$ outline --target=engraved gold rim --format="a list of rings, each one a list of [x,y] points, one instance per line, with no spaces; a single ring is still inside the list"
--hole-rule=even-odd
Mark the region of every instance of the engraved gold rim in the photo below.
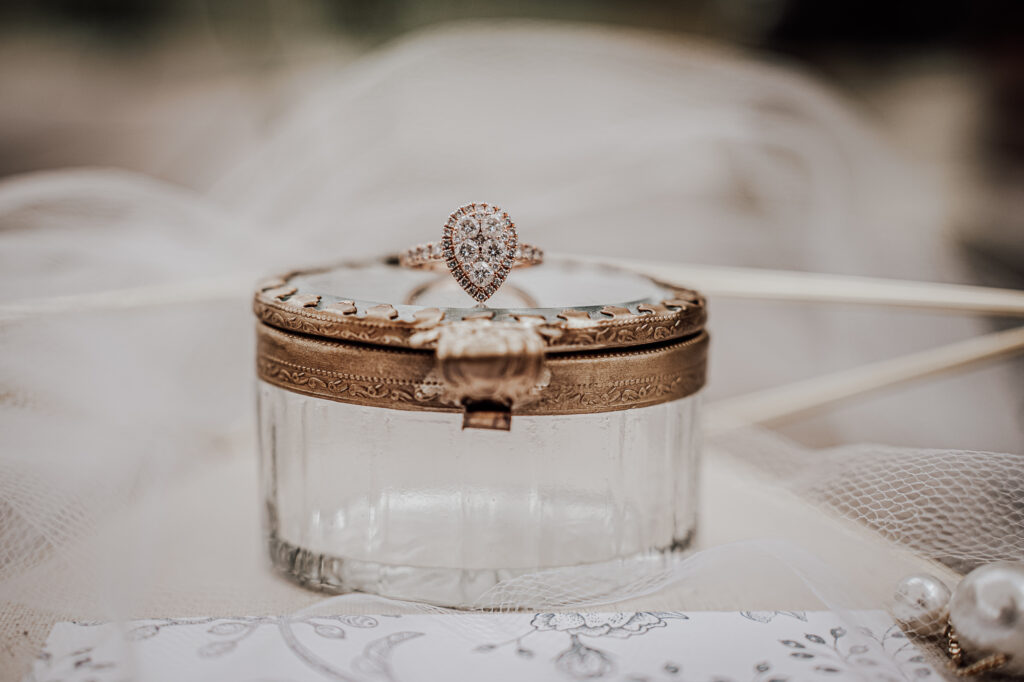
[[[461,412],[464,407],[451,401],[444,391],[444,379],[437,374],[437,358],[433,352],[364,346],[291,333],[260,323],[257,332],[257,372],[260,379],[290,391],[324,399],[361,405],[407,410]],[[513,415],[558,415],[598,413],[648,406],[683,398],[695,393],[705,385],[708,336],[703,330],[691,337],[627,352],[546,354],[545,365],[551,375],[532,401],[513,405]]]

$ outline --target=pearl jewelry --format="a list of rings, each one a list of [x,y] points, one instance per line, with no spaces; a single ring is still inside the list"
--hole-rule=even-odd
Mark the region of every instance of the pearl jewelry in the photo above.
[[[1024,674],[1024,562],[997,562],[976,569],[964,577],[953,593],[949,608],[949,618],[964,651],[973,659],[1001,653],[1009,657],[1008,661],[999,671],[1014,674]]]
[[[951,594],[947,586],[934,576],[927,574],[913,574],[903,578],[897,585],[893,602],[893,615],[906,629],[922,636],[935,637],[942,633],[945,625],[947,607]]]

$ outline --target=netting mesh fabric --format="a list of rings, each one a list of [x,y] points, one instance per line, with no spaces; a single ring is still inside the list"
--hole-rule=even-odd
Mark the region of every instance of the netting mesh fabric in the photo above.
[[[1024,482],[1021,477],[1022,459],[1017,455],[977,452],[897,449],[883,446],[865,447],[841,447],[826,454],[835,461],[844,460],[828,478],[796,489],[847,517],[863,523],[899,543],[964,572],[983,564],[999,560],[1019,560],[1024,546]]]
[[[1024,458],[1017,454],[899,447],[877,444],[854,444],[814,450],[806,449],[765,429],[739,429],[718,435],[714,441],[765,476],[807,500],[874,531],[896,543],[962,573],[986,563],[1004,560],[1020,560],[1024,551]]]

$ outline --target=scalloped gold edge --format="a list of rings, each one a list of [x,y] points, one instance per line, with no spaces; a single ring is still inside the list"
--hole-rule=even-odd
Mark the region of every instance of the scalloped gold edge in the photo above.
[[[444,312],[437,308],[423,308],[417,311],[413,320],[402,319],[392,304],[380,304],[361,309],[351,300],[340,301],[319,309],[320,297],[300,291],[290,280],[308,271],[291,272],[264,281],[257,289],[253,303],[254,313],[261,322],[282,329],[332,339],[403,348],[433,348],[433,342],[417,343],[411,337],[447,323]],[[529,315],[513,315],[514,319],[541,327],[548,352],[562,352],[630,347],[670,341],[692,335],[703,329],[706,321],[706,301],[697,291],[668,286],[658,282],[673,294],[659,301],[653,300],[639,304],[637,314],[622,306],[605,306],[600,312],[606,319],[594,319],[582,308],[567,308],[558,314],[559,322],[552,322]]]

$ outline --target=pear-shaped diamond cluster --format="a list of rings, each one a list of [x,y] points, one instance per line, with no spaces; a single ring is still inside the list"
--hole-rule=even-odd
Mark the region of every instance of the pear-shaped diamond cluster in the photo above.
[[[464,205],[450,215],[445,227],[441,243],[442,255],[456,280],[475,299],[482,302],[489,298],[506,279],[517,253],[518,242],[514,224],[507,214],[498,207],[484,203]]]

